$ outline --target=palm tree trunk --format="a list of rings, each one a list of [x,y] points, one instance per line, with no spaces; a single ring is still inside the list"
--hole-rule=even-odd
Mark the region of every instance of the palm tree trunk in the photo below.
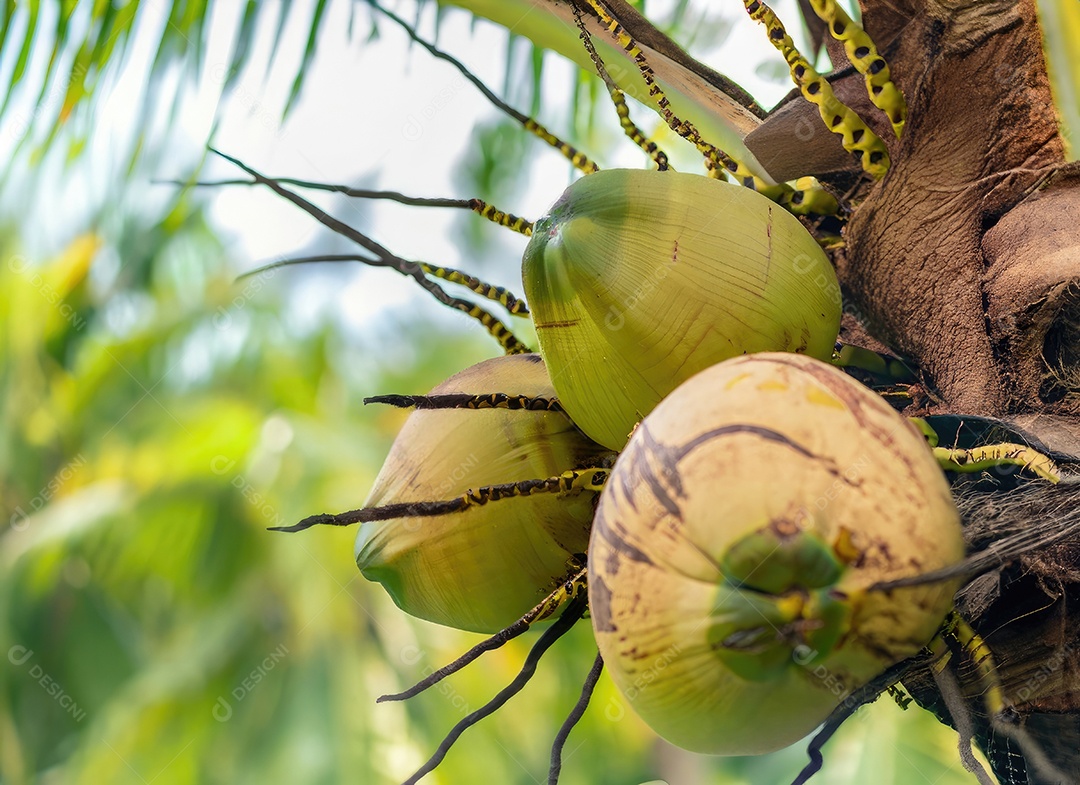
[[[1080,205],[1074,179],[1054,174],[1066,164],[1046,71],[1034,1],[911,3],[912,16],[899,27],[890,65],[910,104],[909,120],[902,140],[894,143],[893,167],[852,217],[839,267],[843,285],[873,332],[918,363],[930,388],[938,394],[937,409],[998,416],[1035,410],[1077,414],[1077,399],[1049,382],[1042,354],[1065,366],[1065,376],[1076,366],[1075,351],[1058,345],[1079,305],[1075,290],[1080,277],[1080,225],[1074,219]],[[867,15],[872,20],[875,4],[868,4]]]

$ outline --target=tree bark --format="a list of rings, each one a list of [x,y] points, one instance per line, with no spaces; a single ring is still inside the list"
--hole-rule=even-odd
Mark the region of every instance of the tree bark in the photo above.
[[[891,70],[909,102],[909,119],[888,175],[870,191],[847,227],[847,247],[837,263],[841,279],[859,314],[874,333],[918,364],[944,410],[995,416],[1047,409],[1050,403],[1038,395],[1043,344],[1080,273],[1078,254],[1060,253],[1051,271],[1045,259],[1030,254],[1040,243],[1027,225],[1035,200],[1015,216],[1008,214],[1066,162],[1043,58],[1034,0],[1014,2],[968,2],[958,3],[927,2],[901,27]],[[1041,201],[1063,220],[1076,202],[1074,188],[1058,188],[1054,197]]]

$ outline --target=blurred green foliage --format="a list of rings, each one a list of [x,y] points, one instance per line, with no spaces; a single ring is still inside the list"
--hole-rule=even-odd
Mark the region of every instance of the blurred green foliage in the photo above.
[[[7,75],[5,97],[0,103],[0,120],[10,113],[9,109],[36,93],[32,118],[17,118],[18,122],[38,125],[39,137],[25,132],[18,143],[37,142],[29,154],[38,158],[63,136],[70,156],[77,156],[86,146],[95,125],[95,97],[109,81],[109,76],[128,61],[137,36],[154,51],[146,78],[155,99],[142,108],[144,122],[159,100],[168,101],[170,71],[179,65],[188,77],[198,78],[212,15],[229,14],[237,24],[229,63],[221,68],[220,89],[228,93],[248,60],[260,25],[273,20],[274,33],[268,63],[274,64],[288,23],[306,25],[309,30],[301,61],[296,69],[284,111],[286,115],[300,93],[307,68],[313,58],[327,0],[298,3],[286,0],[276,3],[257,2],[213,4],[205,0],[185,0],[161,4],[127,0],[85,3],[29,0],[19,3],[9,2],[0,7],[0,50],[11,53],[11,69]],[[41,57],[41,50],[48,50],[48,71],[40,81],[34,80],[34,57]]]

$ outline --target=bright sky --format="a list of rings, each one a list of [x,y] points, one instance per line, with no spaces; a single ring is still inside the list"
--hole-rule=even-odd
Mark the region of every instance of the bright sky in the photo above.
[[[213,144],[267,174],[396,190],[413,195],[466,198],[452,175],[474,142],[474,125],[502,117],[456,70],[408,43],[402,30],[382,19],[379,39],[365,42],[369,11],[364,3],[330,2],[301,97],[284,126],[278,120],[305,44],[312,3],[293,3],[280,53],[268,74],[266,66],[279,3],[267,3],[248,66],[222,108]],[[128,65],[96,115],[93,151],[67,172],[53,159],[52,170],[30,175],[61,186],[43,196],[49,207],[36,209],[28,250],[51,253],[67,241],[82,212],[103,198],[105,184],[119,166],[121,141],[143,127],[138,112],[146,86],[145,72],[164,21],[165,4],[144,3],[140,9],[142,28],[154,34],[137,38]],[[264,189],[232,187],[214,193],[209,216],[226,238],[230,256],[244,269],[310,250],[331,235],[306,214]],[[312,200],[361,227],[398,255],[475,270],[478,265],[461,251],[458,211],[411,208],[393,204],[350,202],[314,193]],[[736,80],[768,107],[790,89],[783,62],[737,0],[693,4],[690,14],[730,20],[730,33],[710,47],[696,41],[691,53]],[[208,137],[244,3],[236,0],[214,3],[200,84],[188,90],[180,113],[175,153],[161,163],[160,178],[187,177]],[[436,310],[406,281],[388,270],[357,271],[343,289],[341,275],[325,276],[313,266],[278,273],[314,313],[328,307],[339,309],[347,323],[362,329],[375,314],[405,306]],[[505,30],[454,8],[444,14],[438,45],[461,60],[501,95],[509,40]],[[535,220],[559,195],[574,176],[561,157],[537,142],[533,159],[521,174],[521,193],[501,208]],[[557,131],[568,127],[565,102],[575,69],[555,54],[546,56],[540,120]],[[490,225],[492,263],[480,269],[494,281],[520,291],[519,262],[525,239]],[[607,129],[605,150],[586,149],[604,166],[644,166],[644,157],[619,134],[611,108],[600,105],[597,115]],[[0,156],[9,153],[27,119],[54,111],[63,97],[62,84],[47,91],[44,103],[10,114],[0,138]],[[207,177],[237,177],[237,170],[217,159],[207,169]],[[649,0],[650,17],[665,19],[674,3],[668,0]],[[781,18],[796,19],[795,0],[780,0],[773,4]],[[422,14],[421,31],[430,38],[434,30],[434,4]],[[639,105],[633,115],[646,128],[656,127],[656,116]],[[413,0],[389,3],[402,17],[416,18]],[[526,91],[521,89],[507,99],[525,111]],[[460,315],[446,313],[445,324],[470,328]],[[12,56],[0,57],[0,77],[10,72]],[[348,39],[351,12],[357,13],[355,43]],[[516,47],[516,62],[524,66],[527,48]],[[711,28],[701,23],[686,25],[700,34]],[[5,213],[25,205],[13,206],[9,190]],[[43,19],[41,29],[52,30],[53,20]]]
[[[275,121],[290,82],[291,67],[279,68],[284,77],[263,82],[260,69],[251,69],[230,98],[216,141],[226,151],[240,152],[246,161],[266,171],[334,182],[350,182],[369,177],[372,185],[415,194],[465,197],[473,195],[455,193],[450,172],[469,147],[474,122],[500,118],[499,113],[452,68],[415,46],[409,50],[407,37],[389,21],[381,21],[381,39],[351,45],[346,38],[348,4],[334,3],[300,103],[282,128]],[[220,198],[218,214],[223,223],[243,234],[245,246],[253,258],[269,258],[291,245],[305,243],[310,220],[276,198],[253,199],[251,193],[238,191]],[[759,77],[761,63],[784,64],[765,39],[762,28],[747,17],[740,2],[710,5],[732,21],[733,30],[719,48],[701,50],[706,59],[770,105],[789,90],[790,82]],[[440,47],[462,60],[496,92],[501,91],[508,41],[504,29],[482,21],[474,27],[469,15],[456,9],[448,12],[439,33]],[[557,154],[536,143],[537,159],[528,174],[530,184],[522,201],[506,209],[535,217],[544,212],[568,183],[572,173]],[[546,57],[541,122],[565,121],[561,100],[572,84],[573,68],[556,55]],[[405,232],[403,252],[439,258],[449,251],[435,232],[415,232],[416,213],[387,206],[386,224],[396,215]],[[643,166],[645,158],[626,141],[616,151],[590,151],[607,165]],[[635,115],[645,125],[655,124],[655,116],[640,106]],[[407,1],[394,6],[404,18],[413,18],[413,4]],[[295,25],[297,38],[287,48],[299,51],[306,25]],[[425,35],[432,36],[433,7],[423,16]],[[233,32],[224,23],[214,31],[226,43]],[[424,213],[424,224],[440,221],[435,211]],[[673,4],[654,1],[648,5],[660,12]],[[599,114],[613,128],[614,111]],[[191,128],[196,139],[206,119]],[[258,233],[249,231],[253,223],[264,224]],[[519,64],[526,48],[517,48]]]
[[[497,120],[501,116],[456,70],[409,43],[402,30],[383,19],[379,40],[350,44],[347,39],[348,6],[337,2],[331,6],[301,101],[283,127],[276,122],[296,60],[288,60],[264,82],[261,68],[252,68],[229,99],[215,144],[267,173],[395,190],[413,195],[470,197],[455,187],[451,172],[467,152],[476,122]],[[237,252],[253,264],[300,252],[327,232],[306,215],[267,191],[233,189],[219,193],[212,209],[216,224],[238,237]],[[321,205],[333,204],[340,218],[362,220],[377,239],[400,255],[473,270],[477,267],[454,246],[452,225],[462,218],[457,212],[315,198]],[[695,49],[696,54],[746,87],[768,106],[791,89],[782,61],[739,2],[697,4],[731,21],[732,31],[718,46]],[[509,39],[504,29],[485,22],[474,25],[468,14],[455,9],[447,12],[439,33],[439,46],[460,59],[490,87],[501,93]],[[506,210],[535,219],[542,215],[574,177],[559,155],[536,142],[536,156],[524,175],[528,185]],[[387,271],[372,271],[339,293],[344,312],[359,327],[379,309],[415,303],[413,285]],[[574,77],[574,68],[556,55],[546,57],[541,122],[565,128],[564,99]],[[502,264],[488,275],[520,292],[518,262],[526,240],[490,226],[490,234],[501,241],[490,251]],[[611,129],[612,150],[588,151],[605,165],[644,166],[644,157],[618,134],[613,111],[601,105],[599,115]],[[232,31],[226,23],[214,27],[218,52],[231,39]],[[306,25],[298,23],[288,50],[300,52]],[[422,32],[431,38],[434,28],[433,6],[423,14]],[[634,114],[646,128],[657,122],[653,113],[639,106]],[[402,1],[393,7],[403,18],[414,19],[414,4]],[[673,3],[652,1],[648,9],[662,19]],[[192,123],[192,138],[205,138],[206,117]],[[778,12],[792,19],[795,1],[776,3]],[[310,268],[282,274],[315,281]],[[230,175],[230,166],[212,165],[210,172]],[[517,50],[519,64],[527,52],[522,45]]]

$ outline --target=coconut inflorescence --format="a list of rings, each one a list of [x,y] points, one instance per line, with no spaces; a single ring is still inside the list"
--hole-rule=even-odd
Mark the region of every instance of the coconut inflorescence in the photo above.
[[[929,643],[951,607],[956,581],[936,582],[882,592],[870,590],[878,583],[930,572],[959,562],[965,553],[960,521],[943,474],[920,433],[872,392],[841,372],[810,357],[770,353],[729,360],[696,375],[673,392],[641,423],[617,462],[599,504],[589,549],[590,604],[597,641],[614,681],[644,720],[669,741],[691,750],[724,754],[760,753],[781,748],[811,732],[852,692]]]

